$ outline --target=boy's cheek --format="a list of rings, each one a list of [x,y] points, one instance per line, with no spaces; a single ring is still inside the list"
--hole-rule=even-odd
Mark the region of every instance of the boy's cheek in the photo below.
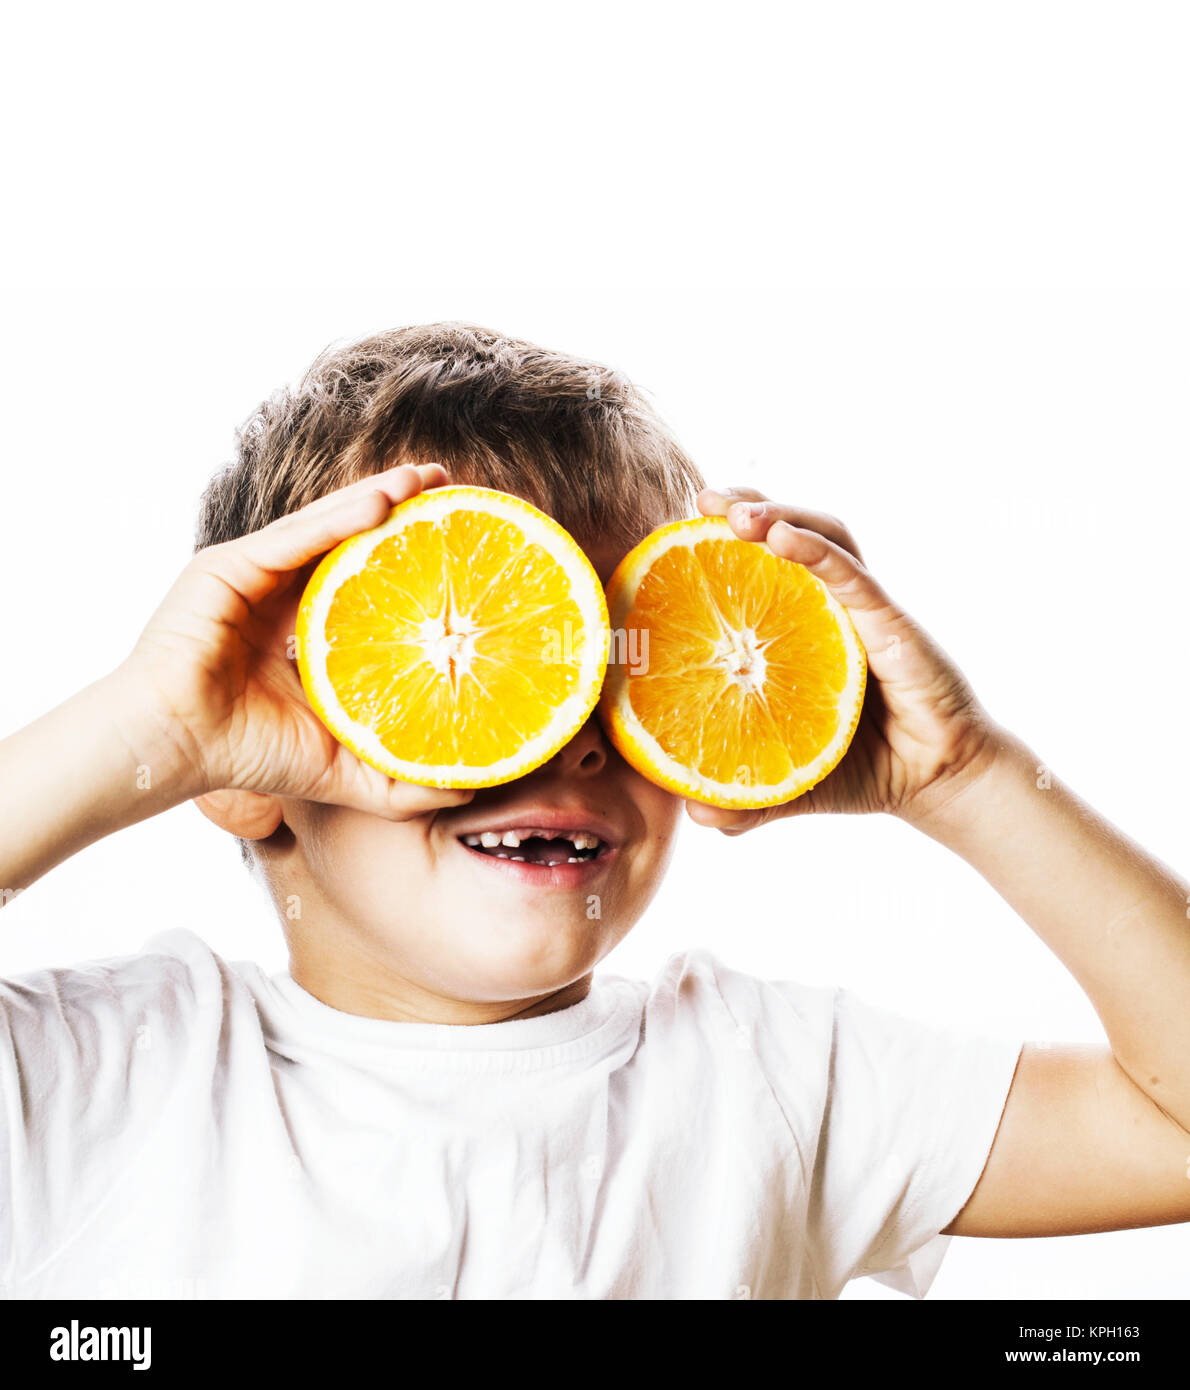
[[[660,847],[667,861],[681,823],[684,799],[650,782],[640,774],[633,770],[631,775],[634,780],[633,791],[635,801],[641,811],[641,817],[648,837],[654,845]]]
[[[502,997],[512,985],[526,992],[555,988],[596,965],[634,925],[659,887],[669,860],[682,810],[681,799],[632,773],[632,783],[613,789],[631,809],[632,834],[600,880],[571,894],[525,891],[500,882],[468,864],[450,837],[434,834],[428,815],[398,824],[354,810],[306,802],[293,804],[289,819],[294,836],[287,878],[305,879],[334,929],[353,935],[416,973],[423,971],[471,997]]]

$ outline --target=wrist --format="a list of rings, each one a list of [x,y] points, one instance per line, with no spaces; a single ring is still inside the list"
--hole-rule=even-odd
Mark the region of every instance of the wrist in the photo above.
[[[103,837],[179,804],[202,789],[194,769],[152,706],[143,702],[124,674],[113,673],[98,680],[0,744],[0,886],[22,890],[68,857]]]
[[[161,810],[213,790],[200,743],[173,709],[159,696],[149,676],[127,660],[91,687],[115,744],[123,749],[125,762],[134,775],[134,784],[139,790],[156,792],[153,801],[162,801]]]
[[[1026,775],[1032,777],[1037,760],[1031,750],[1011,732],[997,725],[988,725],[968,753],[946,773],[927,788],[900,814],[900,818],[936,840],[955,848],[967,837],[988,823],[988,812],[1008,786]]]

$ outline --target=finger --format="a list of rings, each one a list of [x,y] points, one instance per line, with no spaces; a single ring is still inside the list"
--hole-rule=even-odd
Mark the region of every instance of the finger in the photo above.
[[[449,475],[440,463],[412,465],[397,465],[379,474],[366,477],[317,499],[298,512],[289,514],[277,523],[286,522],[292,518],[301,517],[304,523],[353,501],[358,497],[366,497],[378,490],[384,493],[389,507],[407,499],[404,485],[408,479],[396,477],[400,469],[413,467],[421,479],[420,492],[449,483]],[[319,549],[311,558],[289,573],[296,580],[299,591],[309,579],[324,551]],[[357,527],[356,531],[348,531],[347,536],[369,528],[366,522]],[[338,543],[337,539],[326,545],[326,550]],[[386,519],[383,511],[380,520]],[[343,521],[342,515],[336,520]]]
[[[719,830],[723,834],[733,837],[747,832],[775,820],[813,812],[816,808],[811,794],[808,790],[786,802],[767,807],[744,810],[721,808],[689,800],[685,803],[687,814],[695,823]]]
[[[378,492],[382,493],[393,506],[419,492],[444,485],[449,481],[446,469],[439,463],[424,464],[400,464],[373,475],[369,475],[313,501],[303,508],[279,519],[274,525],[282,532],[290,525],[306,526],[325,514],[336,511],[345,505]]]
[[[423,488],[427,489],[444,485],[449,482],[449,476],[445,467],[438,463],[415,465],[422,477]]]
[[[256,604],[274,590],[285,577],[344,540],[380,524],[396,504],[413,496],[422,489],[422,476],[413,466],[405,465],[339,491],[329,505],[312,504],[248,536],[199,553],[196,563],[224,577],[250,605]]]
[[[387,796],[387,809],[384,813],[394,819],[404,819],[437,810],[458,807],[469,803],[475,796],[475,789],[439,789],[398,782],[389,781]]]
[[[279,520],[284,521],[301,516],[311,517],[334,508],[356,495],[378,490],[385,492],[394,503],[406,499],[404,494],[397,494],[406,481],[403,471],[411,469],[420,477],[422,489],[440,486],[449,480],[445,468],[437,463],[415,465],[406,463],[394,465],[378,473],[368,475],[315,499],[299,510]]]
[[[397,780],[364,763],[343,746],[337,750],[329,778],[312,795],[311,799],[365,811],[395,821],[405,820],[434,811],[466,805],[474,798],[475,789],[440,789]]]
[[[697,824],[718,830],[728,836],[740,835],[765,823],[784,811],[784,806],[769,807],[743,810],[718,807],[688,799],[685,804],[687,815]]]
[[[741,539],[759,542],[765,540],[770,529],[778,522],[782,521],[797,528],[815,531],[862,561],[862,555],[857,544],[844,524],[837,518],[825,513],[764,500],[739,500],[731,503],[726,512],[726,516],[734,531]]]
[[[816,531],[781,519],[770,527],[764,540],[775,555],[800,563],[824,583],[828,590],[847,610],[864,647],[870,671],[884,688],[921,689],[937,679],[940,673],[949,663],[949,658],[880,585],[862,563],[862,557]]]
[[[708,828],[717,829],[727,832],[738,831],[749,828],[755,823],[756,811],[741,811],[718,807],[697,801],[687,800],[685,806],[687,814],[694,823]]]
[[[765,495],[749,487],[727,487],[720,489],[706,488],[696,497],[696,503],[702,513],[708,516],[724,516],[732,503],[739,501],[765,501]]]
[[[770,550],[779,557],[799,563],[821,580],[834,597],[846,606],[859,627],[858,616],[863,615],[887,616],[900,611],[856,556],[845,547],[812,528],[800,527],[780,519],[770,527],[765,538]]]
[[[939,656],[928,638],[899,605],[894,602],[854,555],[812,530],[794,527],[783,521],[773,525],[765,540],[774,554],[801,564],[821,581],[838,601],[846,608],[865,649],[870,670],[885,685],[915,685],[936,677]]]

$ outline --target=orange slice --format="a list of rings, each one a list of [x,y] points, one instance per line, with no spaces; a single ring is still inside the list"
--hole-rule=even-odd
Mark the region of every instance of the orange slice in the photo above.
[[[606,603],[598,576],[577,543],[554,520],[518,497],[479,487],[447,486],[426,491],[395,507],[385,522],[344,542],[324,557],[303,592],[297,626],[298,671],[311,707],[336,738],[364,761],[396,779],[443,788],[490,786],[517,778],[547,761],[577,732],[595,707],[606,666],[608,630]]]
[[[806,568],[776,556],[764,545],[738,540],[724,518],[702,518],[674,523],[655,531],[622,560],[607,587],[613,648],[600,708],[609,735],[626,760],[648,778],[685,797],[722,807],[755,808],[789,801],[822,780],[842,758],[858,724],[867,676],[866,654],[845,609]]]

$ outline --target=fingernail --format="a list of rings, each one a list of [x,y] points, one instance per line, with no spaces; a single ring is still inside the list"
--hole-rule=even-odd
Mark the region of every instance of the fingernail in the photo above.
[[[757,502],[743,502],[734,504],[733,509],[742,519],[757,519],[763,516],[765,512],[766,504]]]

